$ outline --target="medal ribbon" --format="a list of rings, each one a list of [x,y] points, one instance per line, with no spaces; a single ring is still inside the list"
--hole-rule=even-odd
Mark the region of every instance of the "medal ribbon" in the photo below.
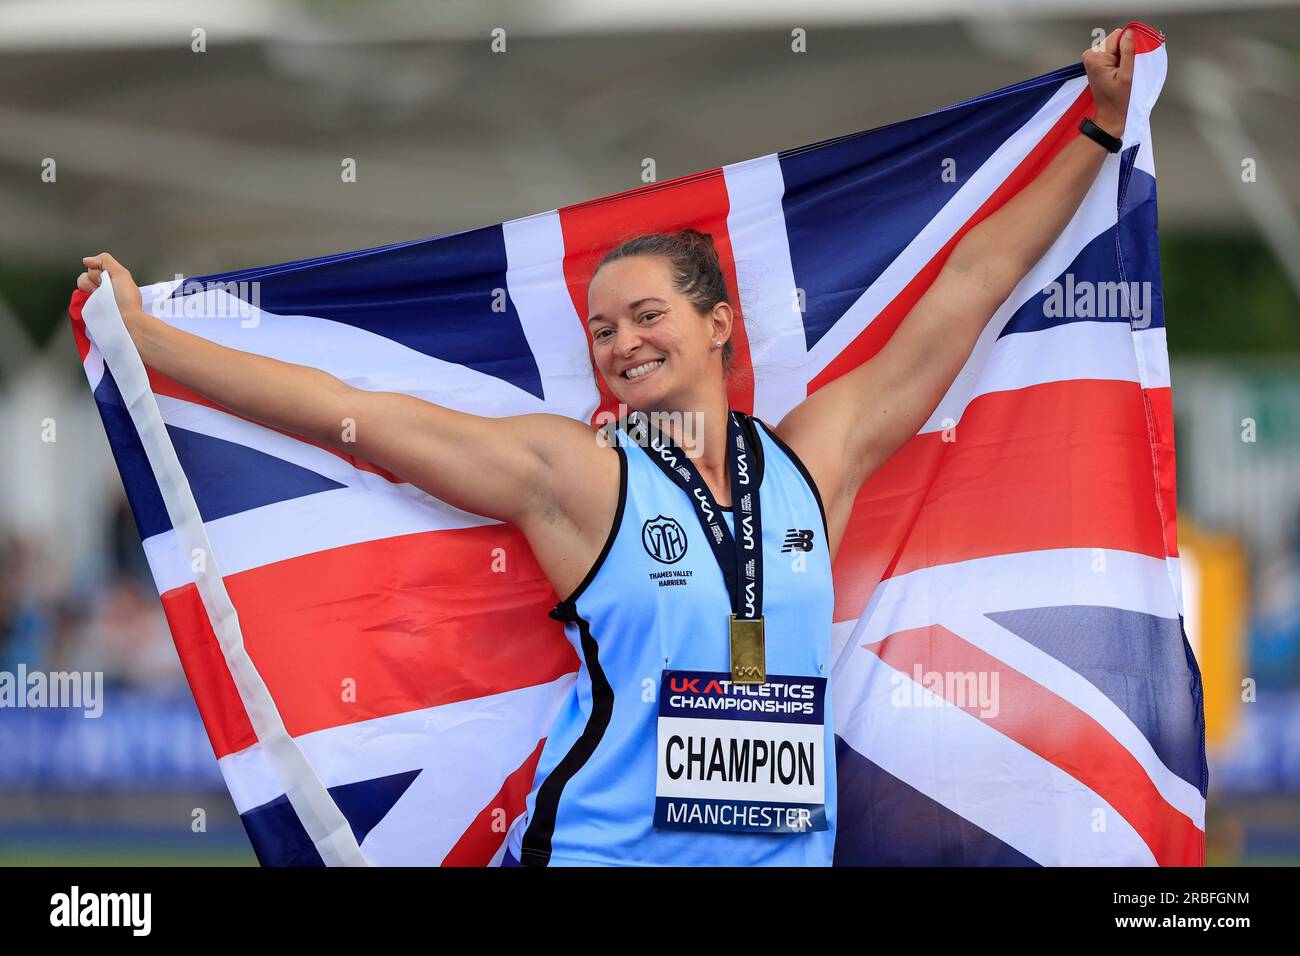
[[[728,467],[732,494],[734,522],[737,534],[733,536],[714,497],[695,466],[672,439],[651,426],[645,415],[637,410],[627,417],[629,435],[646,449],[650,457],[672,481],[684,490],[695,506],[695,512],[724,577],[733,612],[739,620],[762,618],[762,547],[760,509],[753,448],[734,411],[729,410],[727,436]]]

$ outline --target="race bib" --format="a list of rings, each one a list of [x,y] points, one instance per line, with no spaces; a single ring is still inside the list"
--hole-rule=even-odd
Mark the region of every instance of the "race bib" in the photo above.
[[[826,766],[824,712],[826,678],[773,675],[762,685],[736,685],[727,672],[664,671],[661,679],[657,740],[655,828],[784,834],[826,829],[824,790]]]

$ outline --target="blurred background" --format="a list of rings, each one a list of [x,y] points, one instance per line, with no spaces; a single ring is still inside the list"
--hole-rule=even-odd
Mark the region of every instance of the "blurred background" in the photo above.
[[[1163,273],[1177,430],[1179,538],[1186,578],[1187,628],[1204,676],[1211,785],[1207,826],[1211,864],[1300,864],[1300,11],[1294,3],[1147,2],[1138,8],[1065,0],[970,5],[960,0],[724,0],[492,2],[76,0],[0,0],[0,581],[0,670],[100,670],[116,704],[94,721],[75,710],[0,708],[0,863],[254,863],[181,671],[70,332],[66,310],[83,255],[111,250],[143,284],[399,242],[490,224],[639,186],[643,158],[653,157],[662,180],[918,115],[1075,61],[1098,29],[1140,19],[1166,32],[1172,70],[1152,121],[1159,179]],[[792,28],[806,28],[808,53],[790,55]],[[354,157],[358,181],[341,183],[340,163]],[[491,52],[493,29],[505,29],[506,53]]]

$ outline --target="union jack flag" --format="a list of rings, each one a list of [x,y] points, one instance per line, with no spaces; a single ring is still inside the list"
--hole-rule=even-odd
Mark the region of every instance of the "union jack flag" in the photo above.
[[[992,318],[964,368],[925,426],[863,486],[835,565],[835,716],[839,785],[837,864],[1202,864],[1206,781],[1200,675],[1183,630],[1176,537],[1173,427],[1158,259],[1154,165],[1147,120],[1167,70],[1161,35],[1136,23],[1138,51],[1124,149],[1106,163],[1072,222]],[[143,367],[106,289],[73,295],[70,311],[77,345],[134,512],[172,634],[231,795],[263,864],[486,865],[500,860],[507,829],[520,816],[551,717],[572,686],[579,663],[549,611],[558,598],[515,528],[452,507],[366,461],[250,421]],[[359,388],[397,391],[488,417],[547,412],[601,424],[617,407],[595,372],[584,322],[588,280],[601,255],[626,237],[690,226],[712,234],[739,307],[730,402],[774,424],[805,397],[875,354],[933,280],[956,240],[1029,183],[1073,136],[1092,99],[1079,64],[905,122],[800,147],[479,229],[413,242],[143,287],[144,307],[177,326],[228,346],[322,369]]]

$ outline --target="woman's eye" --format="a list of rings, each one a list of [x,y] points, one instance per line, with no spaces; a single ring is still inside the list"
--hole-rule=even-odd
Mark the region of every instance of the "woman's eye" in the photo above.
[[[600,341],[613,335],[612,329],[604,328],[593,333],[593,341]],[[662,313],[656,312],[647,312],[638,317],[643,321],[653,321],[662,315]]]

